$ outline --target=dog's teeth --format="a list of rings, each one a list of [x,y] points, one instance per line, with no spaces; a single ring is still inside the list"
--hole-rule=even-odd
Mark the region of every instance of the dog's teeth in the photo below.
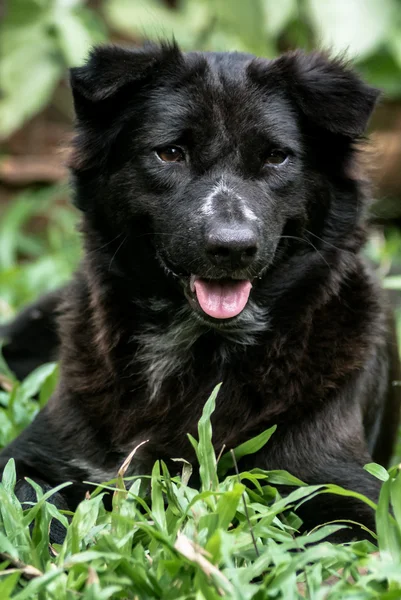
[[[195,283],[196,277],[195,275],[191,275],[190,280],[190,288],[191,292],[195,293]]]

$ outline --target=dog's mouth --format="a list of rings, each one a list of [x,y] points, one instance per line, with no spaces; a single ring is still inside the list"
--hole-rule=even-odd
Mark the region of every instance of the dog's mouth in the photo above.
[[[181,283],[185,295],[191,307],[195,310],[197,314],[208,322],[215,322],[223,325],[230,322],[240,315],[247,306],[253,283],[253,279],[248,279],[242,278],[240,273],[235,277],[224,277],[208,278],[197,275],[190,275],[177,269],[171,265],[170,261],[159,254],[159,259],[164,269]],[[262,272],[255,277],[260,280]]]
[[[195,275],[191,275],[189,282],[189,291],[187,287],[187,296],[190,303],[194,308],[200,310],[209,317],[220,320],[231,319],[237,317],[244,309],[247,305],[252,285],[250,280],[241,280],[228,278],[220,279],[208,279],[199,277]]]

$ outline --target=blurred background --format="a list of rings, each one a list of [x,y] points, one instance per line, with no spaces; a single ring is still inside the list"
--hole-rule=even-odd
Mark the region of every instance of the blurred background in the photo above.
[[[140,44],[143,39],[175,38],[184,50],[241,50],[272,58],[286,50],[299,47],[309,50],[317,47],[330,48],[335,53],[346,53],[366,80],[384,90],[383,98],[372,122],[370,136],[364,145],[367,166],[374,181],[375,203],[372,210],[373,232],[366,251],[376,262],[385,286],[393,290],[401,289],[401,222],[401,0],[92,0],[10,0],[3,6],[0,1],[0,321],[7,320],[25,303],[69,278],[80,257],[80,243],[76,231],[77,213],[69,204],[68,176],[65,166],[72,131],[73,114],[68,82],[68,67],[81,65],[90,47],[99,43]]]

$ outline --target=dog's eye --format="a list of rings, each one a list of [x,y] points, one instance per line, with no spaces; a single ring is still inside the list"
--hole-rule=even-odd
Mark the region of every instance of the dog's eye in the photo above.
[[[181,162],[185,160],[185,155],[184,151],[180,148],[176,146],[167,146],[167,147],[156,150],[156,153],[160,160],[164,162]]]
[[[283,151],[278,149],[274,149],[270,151],[265,160],[265,164],[268,165],[281,165],[285,163],[288,157],[288,155]]]

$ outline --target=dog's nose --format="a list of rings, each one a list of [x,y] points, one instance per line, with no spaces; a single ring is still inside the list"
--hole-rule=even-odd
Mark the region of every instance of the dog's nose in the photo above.
[[[253,260],[256,255],[258,247],[256,232],[250,228],[245,226],[237,227],[219,227],[208,232],[206,239],[206,251],[210,259],[216,266],[227,267],[234,269],[248,266]]]

